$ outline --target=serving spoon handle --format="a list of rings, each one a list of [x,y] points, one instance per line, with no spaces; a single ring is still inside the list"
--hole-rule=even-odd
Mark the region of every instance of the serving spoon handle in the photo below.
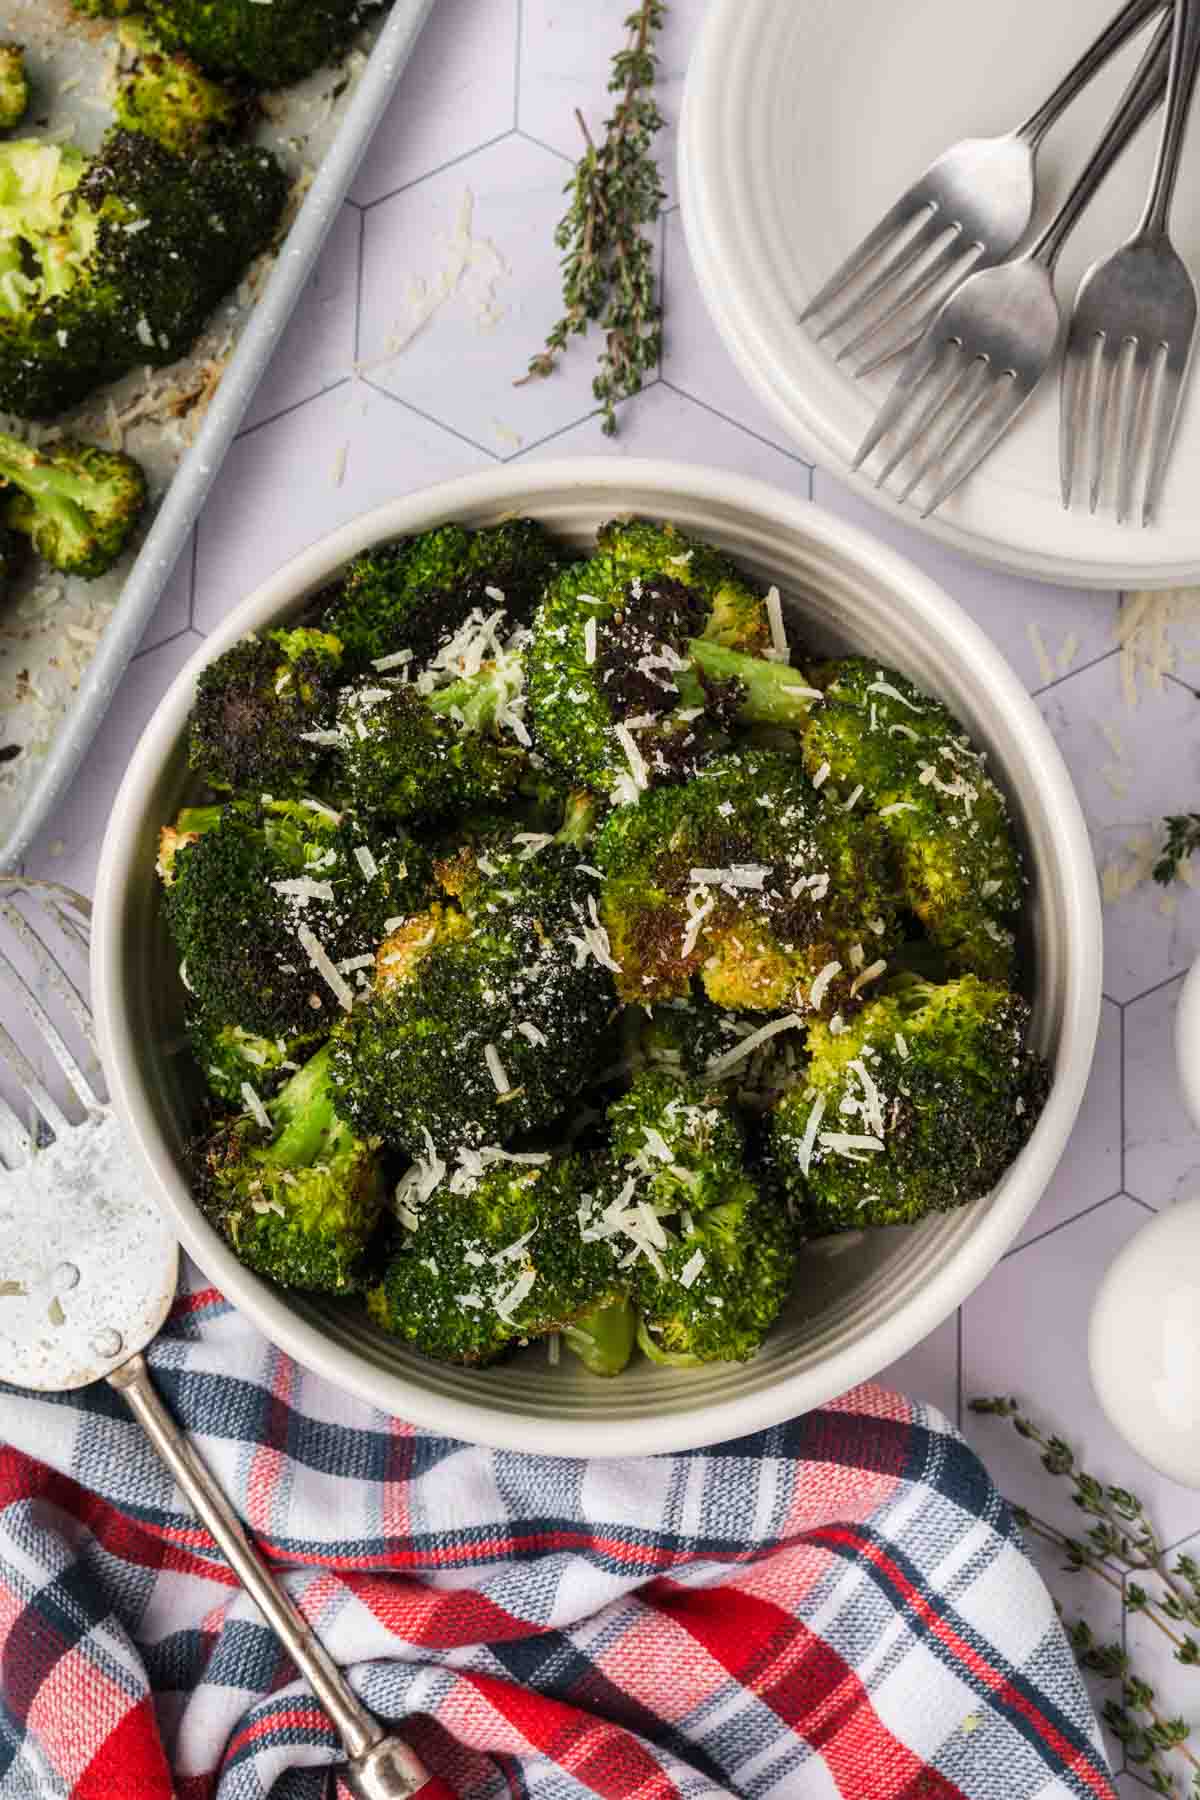
[[[107,1375],[108,1384],[122,1394],[132,1413],[238,1577],[311,1686],[343,1742],[349,1763],[341,1775],[360,1800],[403,1800],[418,1793],[430,1778],[420,1761],[403,1741],[386,1733],[378,1720],[364,1707],[291,1598],[256,1551],[231,1504],[164,1405],[153,1384],[144,1356],[139,1351]]]

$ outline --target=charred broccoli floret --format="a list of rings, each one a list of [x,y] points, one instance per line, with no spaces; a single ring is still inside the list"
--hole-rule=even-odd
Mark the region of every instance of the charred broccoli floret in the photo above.
[[[401,1182],[396,1198],[399,1221],[393,1255],[380,1282],[368,1291],[367,1307],[378,1324],[432,1358],[459,1363],[487,1363],[517,1342],[560,1330],[586,1314],[595,1329],[595,1308],[620,1297],[626,1284],[612,1239],[590,1229],[611,1197],[612,1174],[585,1157],[536,1155],[510,1161],[492,1158],[474,1174],[462,1170],[447,1180],[443,1163],[429,1157]]]
[[[0,431],[0,522],[28,537],[37,554],[63,573],[91,580],[104,574],[119,558],[141,516],[147,497],[146,479],[140,465],[129,455],[80,441],[63,440],[38,448]]]
[[[1035,1127],[1047,1091],[1048,1077],[1044,1062],[1025,1048],[1030,1010],[1021,997],[969,975],[939,986],[908,976],[874,999],[835,1037],[823,1019],[810,1025],[807,1082],[784,1095],[769,1125],[770,1154],[788,1202],[813,1236],[877,1225],[912,1224],[934,1212],[948,1210],[987,1194],[1017,1156]]]
[[[234,801],[222,809],[191,809],[163,834],[158,866],[165,885],[166,920],[181,958],[181,975],[205,1017],[269,1038],[313,1029],[333,1021],[390,924],[423,904],[429,892],[428,854],[402,833],[378,839],[350,813],[339,814],[317,802],[304,799],[264,803]]]
[[[758,1351],[779,1314],[790,1290],[794,1266],[794,1238],[785,1210],[760,1193],[749,1176],[742,1176],[721,1203],[686,1218],[657,1253],[658,1267],[649,1259],[639,1261],[635,1294],[641,1313],[637,1339],[644,1353],[655,1363],[684,1368],[717,1361],[745,1361]]]
[[[635,519],[609,522],[599,530],[597,544],[600,557],[609,559],[615,584],[622,587],[631,582],[673,578],[701,597],[705,616],[704,638],[727,648],[760,657],[772,643],[765,597],[741,575],[731,560],[712,547],[679,531],[674,525]]]
[[[230,134],[236,127],[244,109],[235,93],[208,77],[190,57],[180,51],[166,51],[143,27],[132,21],[121,28],[121,41],[133,58],[119,80],[114,106],[114,121],[124,130],[146,134],[172,152],[191,155],[210,141]]]
[[[638,1178],[639,1192],[660,1212],[703,1209],[722,1200],[743,1175],[744,1131],[734,1111],[720,1091],[700,1081],[686,1079],[665,1070],[648,1070],[636,1074],[628,1091],[610,1105],[607,1112],[612,1154],[620,1165]]]
[[[240,280],[251,259],[270,242],[284,205],[288,178],[270,153],[256,148],[226,145],[188,158],[176,155],[142,133],[113,129],[91,160],[67,144],[18,139],[0,143],[0,408],[31,419],[52,415],[80,401],[96,386],[142,364],[161,366],[186,353],[220,298]]]
[[[520,740],[529,738],[520,715],[523,670],[519,653],[502,652],[477,673],[425,694],[405,681],[375,682],[344,689],[337,704],[336,780],[364,810],[401,820],[434,819],[446,814],[496,806],[513,798],[530,765]]]
[[[335,1111],[329,1081],[329,1052],[326,1046],[308,1061],[265,1107],[272,1130],[268,1133],[251,1112],[225,1120],[197,1150],[198,1197],[207,1217],[246,1265],[284,1286],[341,1294],[360,1286],[361,1256],[381,1216],[387,1190],[376,1149],[356,1136]]]
[[[259,0],[140,0],[157,37],[168,47],[184,50],[212,75],[241,78],[256,88],[269,89],[291,85],[335,59],[379,0],[272,0],[268,5]],[[104,0],[105,11],[129,11],[129,6]],[[86,0],[82,10],[94,10],[94,0]]]
[[[818,1011],[848,1004],[877,974],[894,936],[893,879],[880,827],[857,812],[829,805],[813,788],[798,760],[775,752],[751,751],[715,758],[684,786],[646,792],[639,805],[615,809],[598,834],[592,857],[606,879],[601,913],[620,972],[617,990],[626,1001],[647,1003],[687,995],[693,975],[700,975],[709,998],[728,1009]]]
[[[953,971],[973,972],[987,980],[1007,982],[1012,974],[1015,921],[1024,895],[1024,879],[1004,797],[986,772],[984,754],[975,750],[950,712],[904,677],[867,659],[848,659],[817,673],[827,698],[814,711],[805,737],[804,756],[813,775],[823,770],[843,796],[861,788],[861,804],[879,819],[894,844],[904,897],[935,945],[944,951]]]
[[[188,1019],[188,1037],[195,1059],[211,1093],[227,1106],[241,1109],[247,1104],[246,1084],[263,1100],[270,1098],[324,1042],[330,1026],[271,1039],[245,1031],[242,1027],[209,1020],[198,1012]]]
[[[580,803],[557,840],[528,855],[529,845],[490,860],[486,878],[467,893],[462,910],[438,904],[402,925],[379,949],[374,990],[340,1025],[335,1037],[335,1071],[343,1111],[363,1130],[414,1151],[429,1137],[440,1152],[504,1142],[556,1118],[594,1071],[599,1046],[615,1003],[606,945],[596,911],[597,877],[581,859],[592,807]]]
[[[447,650],[475,616],[480,622],[502,612],[505,631],[528,622],[561,557],[557,545],[537,522],[523,518],[476,531],[451,524],[379,546],[353,559],[329,601],[321,622],[345,644],[347,671],[364,674],[376,662],[409,653],[412,665],[419,668]]]
[[[30,93],[23,48],[16,44],[0,44],[0,130],[10,130],[20,122],[28,109]]]
[[[341,646],[336,637],[312,628],[272,630],[262,637],[252,634],[234,644],[199,674],[189,726],[189,765],[213,787],[284,793],[307,787],[329,757],[327,741],[331,736],[340,676]]]

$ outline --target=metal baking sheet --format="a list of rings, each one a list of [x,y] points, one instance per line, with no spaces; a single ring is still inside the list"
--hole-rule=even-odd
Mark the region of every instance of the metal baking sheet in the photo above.
[[[12,870],[69,784],[156,607],[191,528],[336,216],[365,148],[394,90],[434,0],[397,0],[337,65],[267,100],[269,110],[254,138],[275,150],[293,177],[295,217],[279,250],[261,263],[216,315],[190,357],[166,370],[135,371],[53,425],[126,448],[146,466],[156,504],[137,552],[98,582],[84,583],[34,569],[0,605],[0,748],[20,746],[0,764],[0,870]],[[65,0],[4,0],[4,36],[26,44],[35,101],[22,131],[94,148],[110,119],[104,100],[115,68],[111,23],[79,19]]]

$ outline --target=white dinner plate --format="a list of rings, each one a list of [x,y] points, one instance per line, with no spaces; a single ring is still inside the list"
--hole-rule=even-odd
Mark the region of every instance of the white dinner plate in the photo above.
[[[1040,103],[1114,10],[1116,0],[1004,0],[990,7],[938,0],[712,0],[689,72],[680,136],[681,196],[690,252],[717,326],[748,381],[812,460],[851,481],[883,507],[900,512],[867,478],[849,475],[849,462],[890,384],[890,370],[858,382],[797,318],[809,298],[899,194],[941,151],[960,138],[1013,129]],[[1143,531],[1060,505],[1057,459],[1058,376],[1051,375],[994,455],[924,529],[968,553],[1017,572],[1095,587],[1164,587],[1200,583],[1200,408],[1188,394],[1158,521]],[[1140,217],[1158,133],[1155,121],[1129,152],[1068,244],[1059,269],[1059,292],[1068,305],[1085,267],[1120,244]],[[1130,48],[1079,100],[1046,141],[1040,162],[1042,218],[1061,199],[1095,141],[1140,52]],[[1200,122],[1197,118],[1179,189],[1172,234],[1181,253],[1200,276]]]

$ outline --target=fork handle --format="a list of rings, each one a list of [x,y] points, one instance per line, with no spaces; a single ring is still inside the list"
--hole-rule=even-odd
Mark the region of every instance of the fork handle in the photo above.
[[[238,1577],[311,1686],[342,1740],[350,1763],[343,1776],[359,1800],[398,1800],[417,1795],[430,1778],[420,1762],[400,1739],[386,1735],[379,1721],[364,1707],[285,1589],[279,1584],[251,1542],[232,1505],[158,1396],[143,1355],[139,1352],[108,1374],[108,1383],[124,1396],[129,1408]]]
[[[1040,262],[1051,272],[1066,241],[1119,158],[1161,102],[1167,82],[1173,26],[1170,15],[1161,24],[1134,77],[1110,119],[1096,149],[1078,177],[1064,203],[1028,253],[1029,260]],[[1200,0],[1187,0],[1187,4],[1200,12]]]
[[[1168,4],[1171,0],[1127,0],[1105,30],[1084,53],[1047,99],[1018,130],[1016,136],[1026,140],[1034,150],[1060,117],[1131,37]]]
[[[1165,234],[1175,191],[1197,78],[1200,73],[1200,0],[1176,0],[1174,29],[1164,124],[1147,206],[1140,228],[1143,234]]]

